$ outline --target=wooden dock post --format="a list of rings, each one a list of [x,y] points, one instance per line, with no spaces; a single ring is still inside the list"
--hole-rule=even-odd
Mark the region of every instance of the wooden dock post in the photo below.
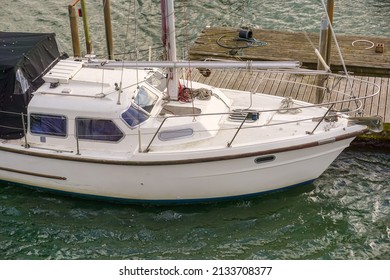
[[[326,53],[325,57],[324,57],[327,64],[328,65],[330,66],[331,61],[330,60],[331,56],[331,52],[332,38],[331,34],[329,34],[329,29],[328,27],[327,44]],[[330,24],[333,24],[334,6],[334,0],[327,0],[327,12]]]
[[[328,27],[328,20],[326,16],[323,16],[321,20],[320,36],[319,45],[319,52],[323,59],[324,62],[325,60],[327,50],[328,32],[329,28]],[[322,88],[323,88],[326,78],[327,77],[323,75],[319,75],[317,81],[317,86],[315,102],[318,104],[322,103],[324,98],[325,93]],[[320,60],[322,59],[318,58],[317,63],[317,70],[325,70],[325,66],[323,64]]]
[[[326,64],[330,67],[331,48],[332,40],[332,34],[330,34],[331,31],[328,24],[332,24],[333,20],[334,8],[334,0],[327,0],[326,12],[327,14],[322,18],[321,25],[320,34],[319,51]],[[316,103],[323,103],[324,93],[322,89],[318,88],[316,94]],[[326,79],[324,76],[319,76],[317,83],[319,87],[323,87]],[[323,70],[325,69],[324,65],[320,61],[318,58],[317,66],[317,70]]]
[[[87,17],[87,13],[85,0],[81,0],[81,6],[82,14],[84,29],[86,44],[87,54],[91,54],[92,52],[92,43],[90,37],[88,24]]]
[[[77,16],[75,5],[78,1],[74,1],[74,3],[69,5],[68,8],[69,16],[70,20],[70,24],[72,41],[73,52],[74,57],[81,57],[81,52],[79,34],[78,29]]]
[[[111,16],[110,13],[110,0],[103,0],[104,16],[105,27],[107,44],[108,55],[108,59],[113,60],[114,58],[114,54],[112,36]]]

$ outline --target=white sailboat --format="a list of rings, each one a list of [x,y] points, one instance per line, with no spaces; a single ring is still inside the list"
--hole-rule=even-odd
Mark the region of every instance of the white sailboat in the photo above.
[[[172,0],[167,3],[167,17],[169,29],[170,62],[147,63],[64,59],[46,67],[50,69],[42,78],[45,82],[32,92],[33,97],[27,103],[25,112],[12,110],[11,116],[22,126],[16,127],[2,121],[0,126],[4,131],[0,144],[0,179],[9,183],[51,191],[91,198],[128,202],[167,203],[188,203],[229,199],[251,196],[308,183],[319,177],[356,136],[366,131],[367,127],[351,120],[349,116],[335,109],[347,102],[357,106],[349,112],[360,110],[363,97],[355,98],[334,89],[308,84],[309,88],[318,88],[331,96],[336,95],[341,97],[320,105],[269,95],[254,91],[248,92],[217,88],[204,84],[179,79],[176,69],[182,67],[183,63],[175,60],[175,38]],[[267,62],[252,62],[233,66],[256,69],[265,75],[279,71],[310,74],[311,72],[298,70],[296,62],[271,63]],[[16,80],[22,93],[32,91],[21,72]],[[213,63],[191,62],[192,67],[222,67]],[[1,115],[4,121],[8,112],[2,108]],[[335,79],[345,79],[341,75]],[[326,73],[329,78],[334,75]]]

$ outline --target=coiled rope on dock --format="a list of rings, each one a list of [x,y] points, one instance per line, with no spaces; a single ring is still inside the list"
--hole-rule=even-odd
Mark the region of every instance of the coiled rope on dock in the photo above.
[[[361,39],[358,40],[356,40],[352,42],[352,46],[355,47],[355,44],[359,42],[366,43],[372,44],[364,49],[370,49],[374,47],[375,45],[372,41]]]
[[[243,49],[256,46],[265,46],[268,44],[265,42],[261,41],[254,38],[248,38],[250,39],[242,38],[237,38],[233,39],[235,43],[236,42],[242,42],[247,44],[238,45],[234,46],[230,46],[221,42],[222,39],[226,37],[227,37],[227,35],[223,35],[216,40],[217,45],[223,48],[234,50],[239,49]]]

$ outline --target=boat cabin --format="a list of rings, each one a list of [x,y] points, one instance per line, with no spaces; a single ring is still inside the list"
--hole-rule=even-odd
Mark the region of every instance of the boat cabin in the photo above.
[[[47,82],[36,91],[28,106],[28,116],[29,122],[27,137],[30,145],[61,146],[66,150],[76,147],[94,150],[107,149],[107,144],[112,144],[109,149],[121,151],[130,149],[135,150],[139,143],[138,134],[142,135],[142,146],[146,146],[163,122],[164,126],[159,131],[153,145],[162,146],[176,142],[191,141],[208,138],[216,134],[219,127],[218,123],[221,116],[210,116],[193,122],[193,116],[187,116],[209,113],[221,106],[228,110],[227,106],[217,98],[206,101],[197,101],[196,105],[182,102],[169,102],[166,97],[167,83],[166,75],[160,71],[149,69],[140,70],[130,69],[117,69],[109,68],[104,70],[85,66],[82,61],[62,60],[49,71],[43,78]],[[173,120],[164,120],[179,115],[184,117]]]

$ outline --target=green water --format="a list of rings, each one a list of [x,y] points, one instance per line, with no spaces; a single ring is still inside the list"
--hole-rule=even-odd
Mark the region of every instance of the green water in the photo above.
[[[345,151],[317,181],[310,185],[296,189],[268,195],[254,199],[212,204],[155,207],[142,205],[118,205],[59,196],[1,184],[0,189],[0,259],[390,259],[390,153],[386,150],[350,149]],[[185,45],[186,37],[191,42],[206,24],[238,26],[242,21],[263,28],[316,31],[319,24],[316,15],[321,16],[319,0],[235,1],[190,1],[177,3],[178,25],[182,27],[187,20],[193,28],[178,28],[179,43]],[[1,31],[55,32],[62,48],[70,53],[67,7],[69,0],[60,5],[54,0],[40,1],[17,0],[5,2],[0,10]],[[134,34],[133,18],[127,19],[128,0],[112,1],[113,24],[117,50],[131,51],[136,45],[142,47],[159,44],[159,1],[139,1],[137,43],[132,39]],[[390,12],[390,1],[346,0],[336,1],[335,29],[343,33],[354,34],[390,36],[389,20]],[[88,1],[95,53],[104,56],[104,29],[102,24],[101,1]],[[129,49],[122,47],[126,38],[130,45]],[[188,9],[186,16],[180,12],[184,6]],[[131,23],[131,31],[126,28],[126,21]]]

